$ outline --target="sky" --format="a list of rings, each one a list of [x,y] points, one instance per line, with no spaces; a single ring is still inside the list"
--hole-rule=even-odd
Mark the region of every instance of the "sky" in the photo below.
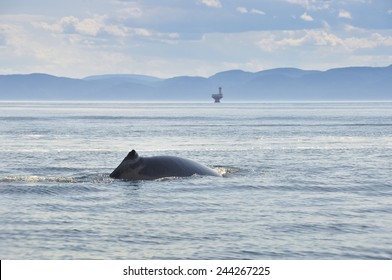
[[[185,75],[207,77],[221,71],[236,69],[253,72],[274,68],[285,67],[324,70],[332,68],[354,66],[386,66],[392,64],[392,0],[165,0],[68,0],[64,1],[44,0],[0,0],[0,74],[48,73],[53,75],[77,78],[102,74],[141,74],[166,78]]]

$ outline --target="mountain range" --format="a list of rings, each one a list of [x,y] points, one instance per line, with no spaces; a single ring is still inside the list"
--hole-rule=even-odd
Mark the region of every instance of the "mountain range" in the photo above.
[[[219,87],[223,88],[224,97],[221,101],[243,101],[316,100],[392,100],[392,65],[385,67],[351,67],[330,69],[326,71],[310,70],[303,70],[295,68],[279,68],[254,72],[248,72],[240,70],[232,70],[221,72],[209,77],[187,76],[181,76],[165,79],[149,76],[132,74],[126,75],[118,75],[114,74],[91,76],[81,79],[58,77],[46,74],[24,74],[0,75],[0,100],[124,100],[147,101],[151,100],[162,101],[207,101],[212,100],[210,95],[217,92]]]

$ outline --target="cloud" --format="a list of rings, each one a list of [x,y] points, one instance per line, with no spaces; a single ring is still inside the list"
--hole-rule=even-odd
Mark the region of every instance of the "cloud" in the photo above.
[[[32,24],[36,27],[53,32],[58,34],[69,35],[72,41],[75,42],[75,36],[70,36],[70,35],[74,34],[78,34],[82,36],[98,37],[99,36],[112,36],[121,38],[132,36],[151,37],[156,33],[146,28],[130,28],[125,26],[121,24],[113,24],[109,21],[107,16],[103,15],[95,15],[91,18],[79,19],[73,16],[69,16],[63,17],[56,22],[51,24],[46,22],[34,23]],[[161,34],[159,34],[160,37],[165,37]],[[169,38],[174,36],[168,36]]]
[[[143,12],[141,8],[139,7],[134,6],[130,7],[123,8],[120,10],[120,14],[124,17],[139,18],[143,15]]]
[[[266,13],[261,10],[253,8],[251,9],[250,10],[244,7],[237,7],[236,9],[239,13],[243,14],[252,13],[252,14],[265,15],[265,14]]]
[[[126,52],[124,47],[114,39],[113,46],[101,44],[106,40],[94,41],[96,39],[89,34],[96,34],[95,23],[90,27],[91,21],[78,20],[76,17],[64,17],[52,25],[45,26],[43,22],[39,21],[34,24],[21,26],[13,23],[11,19],[9,24],[0,24],[0,38],[4,36],[6,44],[0,53],[0,60],[8,64],[0,67],[0,72],[5,73],[31,73],[35,72],[46,73],[62,76],[75,77],[81,77],[86,75],[86,73],[94,73],[97,71],[102,71],[108,73],[126,72],[129,67],[136,66],[142,67],[143,63],[136,63],[132,55]],[[70,31],[74,33],[60,33]],[[53,33],[48,34],[47,29]],[[117,29],[111,32],[119,32]],[[135,32],[144,33],[139,30]],[[46,29],[42,28],[42,25],[46,27]],[[81,21],[82,25],[78,25]]]
[[[340,10],[338,16],[340,18],[352,19],[352,17],[350,13],[350,12],[344,10]]]
[[[237,7],[237,9],[236,10],[241,13],[244,14],[248,13],[248,9],[244,7]]]
[[[323,0],[287,0],[285,1],[291,4],[299,5],[303,7],[308,10],[314,10],[312,11],[321,10],[325,10],[330,8],[330,2],[332,2],[333,1]]]
[[[201,0],[201,4],[202,3],[207,6],[209,7],[218,8],[222,8],[222,5],[220,1],[218,0]]]
[[[37,28],[50,31],[61,36],[71,45],[96,45],[97,47],[101,45],[114,47],[132,42],[133,45],[138,41],[143,44],[147,40],[170,44],[174,43],[181,38],[180,34],[175,32],[160,32],[152,29],[140,27],[128,27],[121,23],[116,23],[115,20],[103,15],[96,15],[91,18],[79,19],[73,16],[64,17],[53,23],[41,22],[32,24]]]
[[[51,70],[52,72],[55,68],[59,69],[71,65],[75,65],[79,62],[75,58],[75,50],[71,51],[71,48],[62,48],[62,43],[58,44],[54,39],[43,36],[38,36],[30,29],[12,24],[7,25],[3,25],[0,31],[6,37],[6,44],[3,51],[0,54],[0,59],[5,61],[12,57],[12,69],[22,70],[22,72],[43,72]]]
[[[328,30],[320,29],[314,29],[312,30],[280,31],[273,32],[269,31],[262,32],[255,44],[264,51],[272,53],[275,52],[280,52],[292,48],[316,49],[324,50],[325,53],[328,53],[325,48],[329,48],[335,52],[352,53],[364,49],[373,49],[386,47],[387,48],[392,47],[392,36],[385,35],[375,32],[370,33],[359,29],[349,31],[347,34],[352,35],[353,31],[358,32],[358,36],[350,36],[338,35]]]
[[[264,15],[266,15],[264,14],[266,13],[261,10],[256,9],[252,8],[250,12],[255,14]]]
[[[309,21],[308,22],[314,21],[313,20],[312,16],[308,15],[306,12],[299,17],[305,21]]]
[[[92,36],[96,36],[100,30],[105,30],[105,26],[104,22],[105,16],[96,16],[93,18],[89,18],[79,21],[75,22],[75,27],[76,31],[81,32],[79,33],[90,35]]]
[[[257,46],[265,51],[270,52],[280,51],[288,48],[295,47],[311,46],[314,47],[327,47],[325,46],[335,47],[339,45],[343,45],[343,40],[334,34],[321,29],[316,30],[308,30],[290,31],[268,32],[265,37],[256,42]]]
[[[308,6],[309,4],[309,0],[287,0],[288,3],[295,4],[303,6]]]
[[[345,47],[350,50],[352,51],[360,49],[373,49],[379,47],[392,47],[392,36],[386,36],[382,35],[379,33],[375,32],[370,35],[371,36],[358,38],[359,37],[351,37],[344,40]]]
[[[100,16],[96,15],[92,18],[88,18],[80,20],[74,16],[67,16],[62,18],[55,23],[51,24],[45,22],[41,22],[40,26],[44,29],[49,30],[56,33],[77,33],[92,36],[96,36],[99,32],[104,30],[106,31],[115,29],[112,27],[107,27],[105,23],[106,16]],[[114,33],[118,34],[118,30]]]

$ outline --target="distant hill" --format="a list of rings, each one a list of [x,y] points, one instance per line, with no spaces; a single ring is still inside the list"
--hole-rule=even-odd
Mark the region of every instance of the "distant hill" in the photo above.
[[[392,100],[392,65],[387,67],[352,67],[331,69],[326,71],[308,70],[303,70],[295,68],[280,68],[254,72],[248,72],[240,70],[231,70],[218,73],[210,77],[198,77],[182,76],[165,79],[149,76],[132,74],[126,75],[115,75],[111,74],[87,77],[83,79],[74,79],[43,74],[11,75],[0,75],[0,100],[152,100],[169,101],[173,100],[184,101],[190,100],[199,101],[211,101],[211,94],[217,92],[219,85],[223,88],[224,97],[222,101],[283,100]]]
[[[133,74],[107,74],[105,75],[99,75],[91,76],[84,78],[84,80],[91,81],[96,81],[100,80],[102,81],[109,82],[110,81],[114,83],[131,82],[143,84],[147,84],[157,82],[163,80],[161,79],[156,77],[143,75]]]

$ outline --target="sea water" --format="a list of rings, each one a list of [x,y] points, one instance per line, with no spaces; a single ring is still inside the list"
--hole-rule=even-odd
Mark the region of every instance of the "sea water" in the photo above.
[[[0,259],[392,259],[392,102],[297,103],[232,103],[210,104],[204,103],[0,102]],[[132,148],[141,156],[172,155],[191,159],[217,169],[223,177],[196,176],[185,178],[167,178],[149,181],[125,181],[112,179],[108,176]]]

